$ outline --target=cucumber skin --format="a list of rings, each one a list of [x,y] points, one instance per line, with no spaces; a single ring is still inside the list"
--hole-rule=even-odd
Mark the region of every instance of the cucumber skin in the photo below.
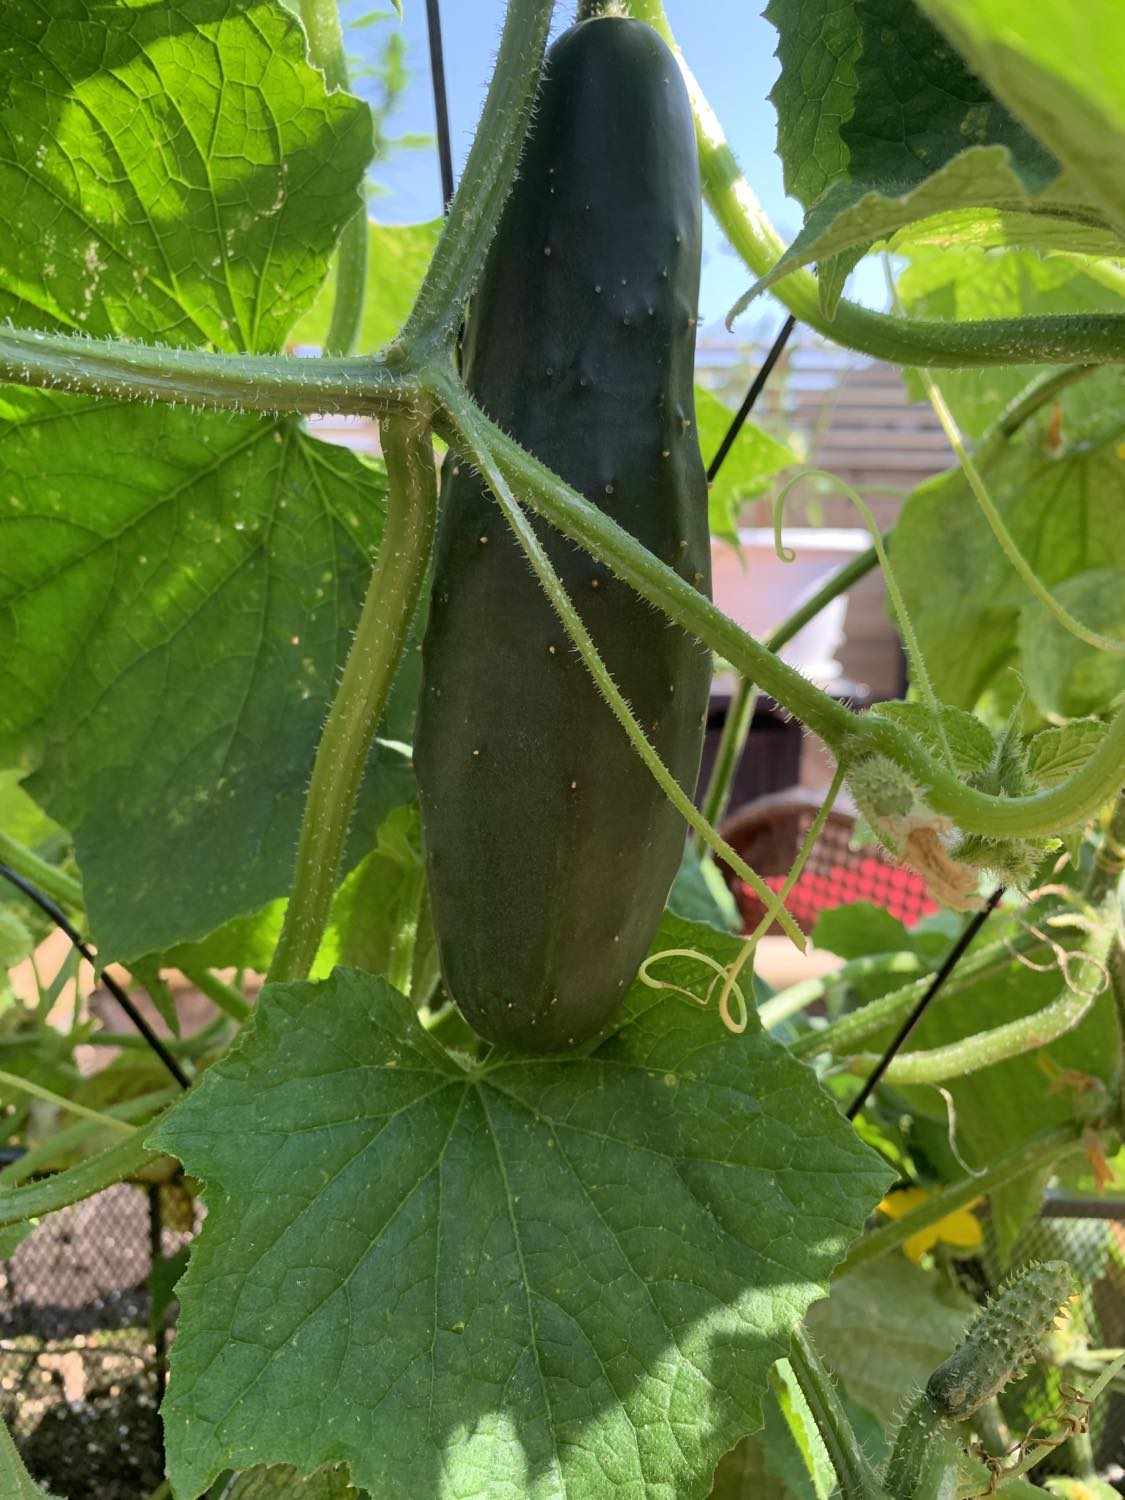
[[[576,1046],[599,1032],[619,1005],[650,946],[682,854],[685,826],[635,753],[581,663],[489,493],[450,453],[446,464],[415,750],[434,918],[446,988],[470,1024],[485,1038],[518,1051],[549,1052]],[[693,370],[701,243],[701,202],[694,131],[686,92],[672,54],[647,24],[599,17],[573,26],[551,49],[533,131],[470,313],[463,349],[466,384],[495,421],[698,588],[711,590],[707,487],[695,428]],[[685,792],[695,789],[711,673],[710,653],[550,527],[537,522],[538,533],[622,692]]]

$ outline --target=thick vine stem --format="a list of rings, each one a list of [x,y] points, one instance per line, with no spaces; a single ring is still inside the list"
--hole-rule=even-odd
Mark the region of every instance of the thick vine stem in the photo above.
[[[282,930],[269,975],[271,982],[304,979],[309,973],[326,924],[351,816],[371,745],[397,668],[421,592],[436,521],[437,487],[428,411],[419,411],[410,416],[384,420],[380,430],[389,483],[387,516],[378,556],[344,672],[321,737],[305,805],[296,858],[294,880]]]
[[[790,1365],[811,1412],[837,1478],[841,1500],[886,1500],[886,1494],[864,1452],[831,1376],[823,1364],[803,1324],[794,1331],[789,1357]]]
[[[441,235],[412,312],[402,332],[401,342],[413,351],[434,349],[451,343],[479,274],[514,179],[538,88],[554,0],[509,0],[497,61],[470,153]]]
[[[978,1175],[969,1176],[932,1194],[912,1212],[865,1235],[856,1243],[834,1274],[838,1277],[897,1249],[916,1234],[956,1211],[1034,1171],[1048,1170],[1082,1148],[1082,1126],[1069,1124],[1032,1136],[1003,1154]]]
[[[386,416],[409,410],[417,401],[417,383],[406,364],[393,364],[380,357],[318,359],[220,354],[0,326],[0,380],[129,402],[184,404],[199,408],[245,412]]]
[[[25,878],[52,899],[64,907],[81,908],[83,904],[83,892],[80,882],[40,857],[0,830],[0,862]]]
[[[1049,790],[1019,798],[1000,798],[969,787],[933,759],[900,725],[874,715],[858,716],[820,690],[739,627],[624,530],[523,449],[478,411],[471,440],[467,442],[455,411],[464,398],[450,388],[451,375],[435,366],[424,377],[437,402],[447,409],[438,419],[439,431],[456,446],[475,447],[485,440],[502,473],[519,497],[611,569],[680,626],[703,641],[788,708],[847,765],[876,752],[888,756],[913,778],[933,812],[948,817],[965,832],[1028,837],[1050,835],[1085,822],[1119,791],[1125,772],[1125,707],[1118,712],[1097,749],[1069,779]]]
[[[993,366],[1015,363],[1113,363],[1125,360],[1125,315],[1063,315],[949,323],[917,320],[873,312],[842,298],[831,320],[822,312],[816,277],[797,269],[770,289],[795,316],[837,344],[898,364],[939,367]],[[782,256],[786,248],[765,215],[730,148],[719,121],[688,66],[670,28],[662,0],[629,0],[630,13],[654,26],[673,50],[687,84],[695,120],[704,192],[712,212],[729,241],[757,279],[766,274]]]

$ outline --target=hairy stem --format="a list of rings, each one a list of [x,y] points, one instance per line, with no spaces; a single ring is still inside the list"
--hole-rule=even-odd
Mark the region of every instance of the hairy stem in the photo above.
[[[0,830],[0,863],[6,865],[61,905],[72,908],[81,908],[83,904],[83,890],[79,882],[37,855]]]
[[[328,413],[384,416],[410,409],[417,399],[416,381],[402,364],[394,368],[378,357],[312,360],[273,356],[231,355],[0,327],[0,379],[34,387],[51,388],[127,402],[164,402],[225,411],[308,414]]]
[[[1118,712],[1095,752],[1064,782],[1044,792],[1018,798],[1000,798],[969,787],[931,758],[922,745],[900,726],[877,716],[858,716],[820,690],[755,640],[615,523],[479,413],[475,421],[478,442],[484,440],[512,488],[533,508],[611,569],[688,632],[702,640],[792,711],[847,764],[872,753],[885,754],[910,774],[933,810],[950,818],[965,831],[1022,837],[1049,835],[1084,822],[1118,791],[1125,757],[1125,707]],[[449,375],[430,370],[426,377],[439,403],[447,401]],[[459,439],[457,424],[446,417],[439,425],[455,446]]]
[[[784,277],[770,290],[796,317],[836,343],[894,363],[919,366],[960,367],[1024,363],[1119,362],[1125,359],[1125,315],[1042,316],[955,323],[916,320],[873,312],[842,298],[832,320],[822,313],[816,277],[801,269]],[[632,14],[654,26],[675,53],[690,94],[696,128],[705,197],[726,237],[757,278],[769,273],[786,249],[764,213],[735,158],[717,118],[677,46],[661,0],[629,0]]]
[[[871,1001],[820,1030],[808,1031],[793,1040],[789,1048],[796,1056],[805,1057],[827,1052],[837,1057],[848,1057],[862,1041],[903,1020],[926,991],[933,975],[926,974],[901,988]],[[959,965],[941,992],[945,998],[985,979],[1000,975],[1008,968],[1017,954],[1025,954],[1033,958],[1050,952],[1047,942],[1028,931],[1022,931],[1009,940],[991,943],[969,954]],[[763,1025],[774,1025],[820,997],[813,987],[821,981],[809,981],[795,988],[799,993],[791,999],[787,990],[766,1003]],[[848,968],[852,969],[862,960],[855,960]],[[829,983],[838,976],[832,975],[824,983]]]
[[[881,1082],[903,1085],[935,1084],[962,1077],[1005,1060],[1026,1054],[1049,1044],[1070,1031],[1082,1021],[1096,998],[1094,990],[1075,992],[1065,989],[1057,999],[1032,1014],[940,1047],[915,1050],[895,1056],[883,1072]],[[879,1060],[874,1054],[859,1054],[848,1060],[849,1071],[864,1078]]]
[[[840,1276],[898,1249],[911,1237],[973,1201],[1015,1181],[1031,1172],[1050,1169],[1081,1148],[1081,1126],[1067,1125],[1033,1136],[1003,1154],[979,1175],[967,1177],[932,1194],[911,1213],[866,1235],[857,1242],[835,1273]]]
[[[144,1147],[147,1128],[121,1126],[127,1133],[126,1138],[104,1151],[44,1180],[22,1186],[0,1190],[0,1228],[38,1217],[82,1200],[136,1173],[158,1155]]]
[[[789,1357],[790,1365],[811,1412],[837,1478],[841,1500],[879,1500],[885,1493],[864,1453],[833,1380],[816,1351],[803,1324],[794,1331]]]
[[[128,1135],[133,1134],[133,1128],[117,1119],[90,1108],[76,1101],[68,1099],[26,1078],[0,1070],[0,1084],[15,1091],[24,1093],[40,1101],[54,1106],[62,1111],[96,1123],[105,1128]]]
[[[389,483],[387,517],[379,552],[348,659],[319,744],[301,826],[292,891],[269,976],[272,982],[304,979],[312,966],[327,920],[350,820],[370,749],[399,662],[420,595],[436,519],[436,477],[428,416],[423,413],[384,421],[381,432]]]
[[[509,0],[497,61],[469,157],[414,308],[401,336],[403,344],[416,351],[447,345],[454,337],[467,302],[474,288],[515,176],[538,87],[554,0]]]

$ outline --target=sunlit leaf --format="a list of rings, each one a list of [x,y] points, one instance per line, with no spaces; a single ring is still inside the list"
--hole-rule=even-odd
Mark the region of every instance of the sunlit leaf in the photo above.
[[[343,969],[322,985],[273,986],[264,993],[252,1030],[234,1054],[214,1064],[159,1137],[205,1183],[208,1215],[180,1293],[181,1319],[164,1413],[173,1485],[190,1500],[224,1467],[283,1461],[307,1470],[346,1459],[353,1482],[378,1494],[460,1495],[486,1481],[490,1497],[598,1496],[665,1485],[683,1497],[704,1497],[719,1456],[758,1422],[767,1372],[890,1177],[804,1068],[753,1024],[741,1038],[726,1033],[714,1009],[636,984],[619,1030],[589,1056],[496,1062],[469,1075],[417,1027],[412,1006],[382,980]],[[708,928],[666,917],[659,947],[694,948],[729,963],[738,942]],[[714,972],[694,959],[668,964],[705,993]]]

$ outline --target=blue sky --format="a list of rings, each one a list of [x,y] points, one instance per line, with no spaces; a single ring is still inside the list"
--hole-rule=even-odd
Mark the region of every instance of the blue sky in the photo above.
[[[775,30],[756,11],[752,0],[665,0],[669,18],[691,64],[720,117],[750,181],[779,232],[788,240],[799,230],[803,214],[799,204],[785,195],[780,161],[775,153],[776,116],[767,96],[777,74]],[[459,168],[469,148],[489,77],[504,10],[503,0],[442,0],[441,7],[455,164]],[[374,216],[389,222],[411,222],[435,216],[441,207],[437,154],[431,150],[398,151],[377,173],[388,193],[372,202]],[[434,132],[424,0],[404,0],[407,63],[411,76],[406,95],[387,127],[392,134]],[[705,324],[720,320],[751,280],[709,220],[705,240],[701,314]],[[882,270],[874,263],[857,271],[848,292],[881,309],[885,304]],[[765,297],[738,325],[744,337],[767,332],[781,319],[775,302]],[[349,51],[373,56],[386,36],[388,21],[349,33]],[[344,18],[355,18],[371,11],[373,0],[343,0]],[[564,28],[574,15],[574,0],[559,0],[556,31]],[[360,83],[356,92],[368,93],[370,86]]]

